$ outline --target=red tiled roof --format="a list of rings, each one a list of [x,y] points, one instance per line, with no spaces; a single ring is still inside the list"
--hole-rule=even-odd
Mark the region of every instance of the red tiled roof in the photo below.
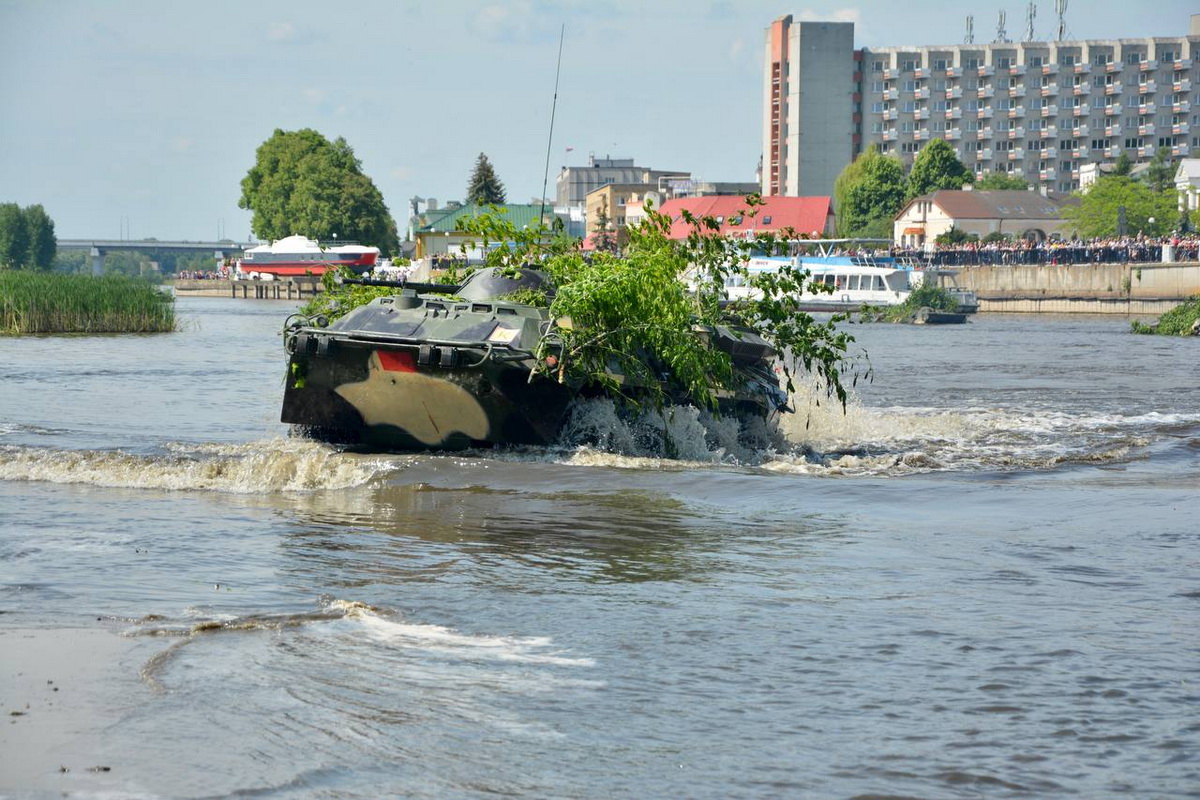
[[[1023,190],[939,190],[912,200],[901,211],[900,218],[916,203],[929,200],[936,205],[948,216],[955,219],[1061,219],[1061,207],[1079,202],[1068,195],[1052,192],[1045,196],[1035,191]]]
[[[803,197],[786,197],[782,196],[762,197],[763,205],[757,207],[754,217],[748,215],[744,196],[722,195],[672,199],[662,205],[661,212],[673,220],[669,236],[673,239],[685,239],[692,231],[692,226],[683,219],[681,212],[685,209],[697,217],[712,216],[720,221],[720,234],[752,233],[762,231],[777,231],[789,228],[800,234],[824,236],[831,231],[833,212],[829,196]]]

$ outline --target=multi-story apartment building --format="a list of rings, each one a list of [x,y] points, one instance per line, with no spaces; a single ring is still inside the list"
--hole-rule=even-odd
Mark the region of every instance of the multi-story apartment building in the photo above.
[[[978,174],[1004,171],[1054,191],[1070,191],[1079,187],[1079,169],[1084,163],[1112,163],[1123,151],[1136,162],[1150,159],[1161,146],[1177,158],[1200,153],[1200,15],[1192,15],[1187,36],[1082,41],[1006,42],[941,46],[866,48],[844,52],[845,30],[826,32],[821,26],[852,27],[852,23],[794,23],[786,16],[767,28],[766,106],[764,112],[764,193],[829,194],[833,180],[809,181],[804,164],[828,160],[836,173],[871,144],[909,164],[925,143],[940,137],[953,145],[961,159]],[[823,37],[837,43],[833,59],[839,64],[851,63],[853,89],[847,92],[842,79],[826,85],[805,79],[809,51],[775,46],[775,40],[805,42],[816,51],[815,41]],[[800,86],[805,94],[823,92],[823,104],[853,127],[846,140],[829,142],[805,135],[809,124],[822,131],[828,124],[803,112],[818,100],[803,97],[800,109],[789,108]],[[814,148],[800,154],[792,151],[793,143]]]
[[[858,78],[853,39],[853,23],[796,22],[787,16],[775,21],[767,30],[764,97],[762,192],[764,196],[832,196],[834,179],[853,156],[855,127],[859,116],[853,105]]]
[[[582,167],[563,167],[556,179],[556,206],[561,207],[578,206],[583,204],[588,193],[608,184],[655,184],[661,181],[668,182],[672,180],[686,182],[691,180],[691,173],[685,172],[653,169],[636,165],[633,159],[599,158],[590,154],[587,164]]]

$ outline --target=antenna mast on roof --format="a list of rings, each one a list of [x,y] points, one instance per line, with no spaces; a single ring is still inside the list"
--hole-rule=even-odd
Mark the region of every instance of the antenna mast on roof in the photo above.
[[[998,12],[997,37],[995,40],[996,43],[1007,43],[1010,41],[1007,37],[1005,26],[1006,20],[1006,12],[1002,10]]]
[[[1035,0],[1030,0],[1027,9],[1027,20],[1026,33],[1024,42],[1033,42],[1035,37],[1034,30],[1034,21],[1037,12]]]
[[[964,43],[969,44],[974,44],[973,16],[969,15],[966,18],[966,31],[964,39]]]
[[[1058,19],[1057,37],[1058,41],[1063,41],[1066,37],[1066,30],[1065,15],[1068,4],[1068,0],[1055,0],[1055,8]]]

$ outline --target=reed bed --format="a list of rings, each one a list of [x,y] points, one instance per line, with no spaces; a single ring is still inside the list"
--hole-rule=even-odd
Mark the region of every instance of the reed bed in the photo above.
[[[141,333],[174,331],[176,327],[174,298],[147,281],[116,275],[98,277],[74,274],[46,273],[0,270],[0,333],[11,335],[46,333]]]

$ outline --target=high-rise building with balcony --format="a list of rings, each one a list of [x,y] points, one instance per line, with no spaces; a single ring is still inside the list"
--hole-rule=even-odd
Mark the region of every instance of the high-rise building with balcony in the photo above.
[[[789,15],[767,28],[764,123],[763,194],[829,194],[839,170],[871,144],[909,164],[925,143],[940,137],[953,145],[963,162],[977,174],[1006,172],[1057,192],[1078,189],[1081,164],[1113,162],[1124,151],[1134,162],[1148,160],[1163,146],[1176,158],[1200,153],[1200,14],[1192,15],[1187,36],[1075,41],[1011,42],[910,47],[852,48],[853,23],[794,23]]]

